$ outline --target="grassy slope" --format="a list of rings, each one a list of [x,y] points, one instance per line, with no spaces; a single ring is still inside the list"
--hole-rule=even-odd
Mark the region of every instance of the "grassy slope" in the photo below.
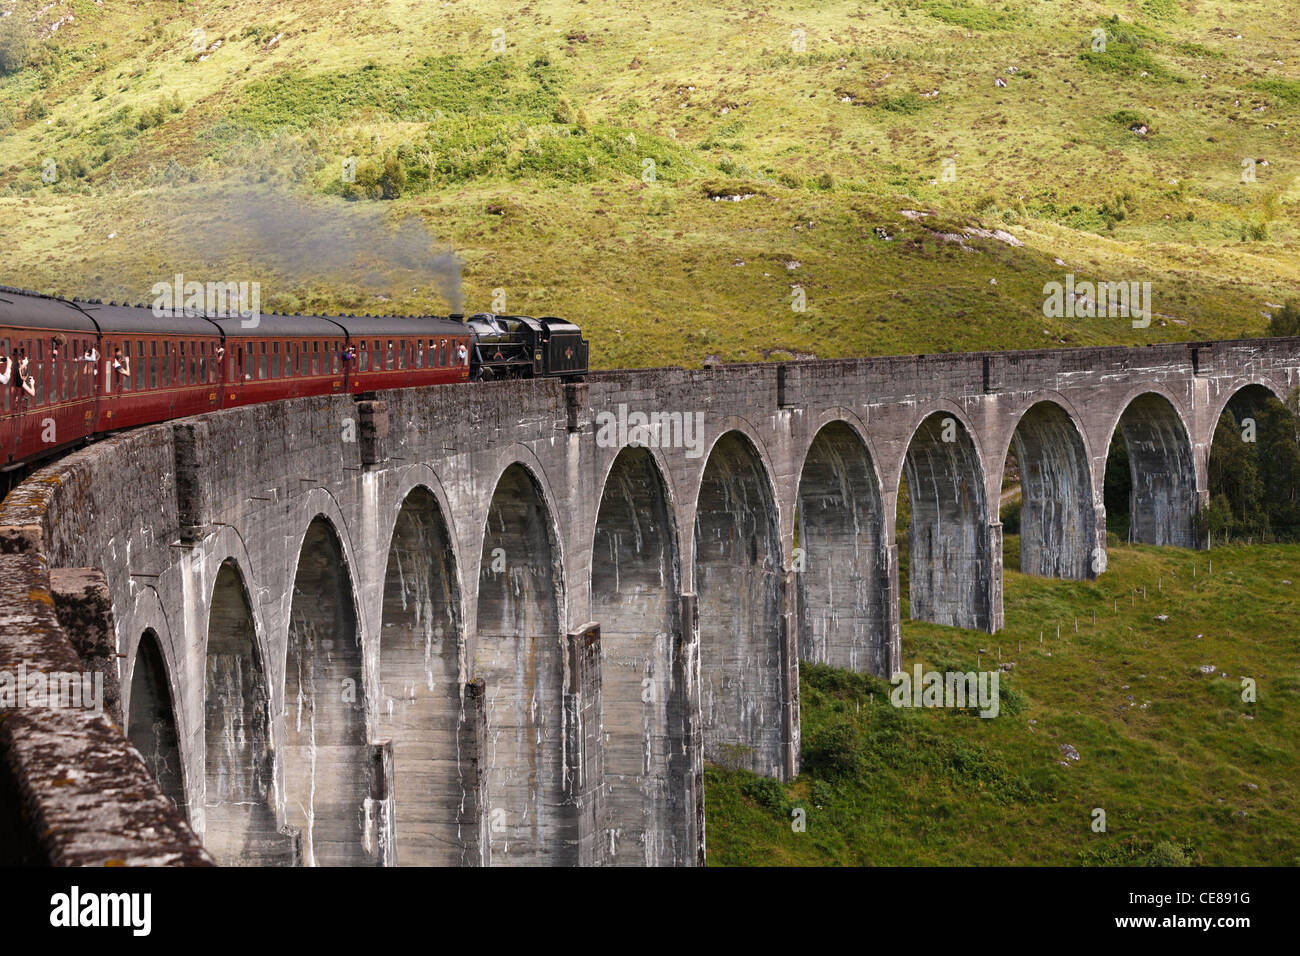
[[[179,269],[191,277],[260,278],[268,307],[400,311],[444,308],[429,286],[371,289],[336,275],[277,273],[196,241],[219,215],[207,197],[258,187],[325,199],[337,194],[343,157],[374,163],[401,146],[409,186],[386,210],[419,215],[464,258],[469,308],[489,308],[492,289],[504,289],[507,309],[572,315],[588,329],[600,367],[767,358],[777,349],[820,356],[1178,339],[1261,332],[1268,306],[1300,291],[1300,186],[1294,126],[1300,111],[1300,23],[1285,15],[1286,0],[1003,3],[915,0],[750,5],[610,2],[310,2],[303,0],[109,4],[67,0],[44,9],[38,25],[71,11],[76,19],[42,41],[48,61],[0,81],[0,282],[142,302],[152,284]],[[1151,280],[1158,318],[1149,330],[1133,330],[1124,319],[1044,319],[1042,287],[1068,270],[1082,278]],[[937,237],[975,225],[1009,230],[1024,246],[971,237],[963,247]],[[1107,54],[1089,52],[1090,32],[1116,14]],[[1244,156],[1268,159],[1253,185],[1238,182]],[[40,183],[41,161],[53,156],[64,172],[56,185]],[[1267,221],[1269,239],[1242,242],[1242,223]],[[792,284],[807,291],[807,312],[790,310]],[[709,193],[755,193],[743,202],[712,202]],[[657,182],[640,181],[644,158],[656,160]],[[792,29],[806,31],[806,52],[791,52]],[[506,53],[490,51],[495,28],[505,30]],[[943,158],[955,159],[955,182],[940,179]],[[140,114],[175,100],[178,106],[144,122]],[[902,209],[933,212],[910,221]],[[32,119],[33,99],[49,113]]]
[[[1018,538],[1007,538],[1006,630],[996,636],[903,621],[903,657],[906,668],[975,670],[977,650],[984,668],[997,667],[997,654],[1016,664],[1009,686],[1022,709],[987,720],[940,710],[897,710],[888,705],[885,681],[821,669],[803,680],[802,720],[806,755],[825,739],[839,756],[860,749],[862,763],[844,778],[824,761],[786,787],[740,772],[708,769],[708,850],[713,864],[1044,864],[1149,862],[1153,847],[1170,842],[1202,864],[1300,864],[1300,830],[1296,824],[1300,760],[1294,743],[1300,730],[1300,649],[1294,625],[1300,617],[1300,546],[1221,548],[1208,553],[1111,544],[1109,570],[1096,582],[1047,581],[1018,573]],[[800,805],[807,810],[807,832],[792,832],[789,810]],[[1241,701],[1241,676],[1256,678],[1258,703]],[[1107,833],[1092,832],[1092,811],[1099,806],[1107,813]],[[1061,767],[1060,744],[1074,745],[1082,759]],[[847,737],[829,732],[847,721]],[[1215,664],[1213,677],[1198,669]]]

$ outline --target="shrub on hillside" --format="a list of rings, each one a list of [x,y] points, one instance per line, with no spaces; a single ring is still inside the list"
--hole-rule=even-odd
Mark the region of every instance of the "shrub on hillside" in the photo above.
[[[1285,304],[1271,316],[1267,333],[1272,336],[1291,336],[1300,335],[1300,303],[1293,301]]]
[[[30,47],[25,26],[17,14],[13,14],[0,20],[0,74],[11,74],[23,69],[30,61]]]
[[[845,715],[831,720],[824,726],[809,734],[803,743],[802,754],[803,769],[828,778],[855,778],[866,766],[867,757],[862,737],[854,721]]]

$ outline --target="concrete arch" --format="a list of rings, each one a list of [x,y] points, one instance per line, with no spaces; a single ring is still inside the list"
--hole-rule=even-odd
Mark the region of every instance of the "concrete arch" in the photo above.
[[[807,449],[800,468],[796,512],[796,558],[793,562],[798,590],[798,643],[800,660],[884,675],[890,668],[890,649],[894,609],[890,579],[891,556],[878,470],[860,430],[844,419],[834,419],[819,427]]]
[[[672,746],[685,718],[679,680],[675,680],[676,643],[681,632],[679,605],[681,568],[672,508],[662,471],[650,449],[625,447],[615,456],[603,485],[593,536],[590,589],[592,616],[601,626],[601,659],[607,852],[609,862],[618,865],[680,865],[692,860],[685,829],[691,808],[684,805],[680,748]]]
[[[367,804],[370,792],[366,702],[361,635],[355,591],[342,540],[330,519],[318,513],[308,524],[298,552],[287,631],[282,718],[284,722],[285,821],[302,829],[304,861],[307,865],[364,865],[376,862],[368,837]]]
[[[485,779],[490,863],[568,865],[578,862],[577,809],[567,797],[565,774],[565,730],[563,704],[565,673],[564,637],[560,621],[564,582],[560,538],[553,519],[553,509],[535,472],[516,460],[501,472],[488,507],[480,553],[477,610],[477,641],[471,670],[485,685],[487,726]]]
[[[386,487],[383,497],[386,506],[378,531],[378,540],[391,542],[398,520],[408,501],[409,496],[416,490],[422,490],[432,496],[433,502],[441,516],[448,538],[452,563],[460,571],[463,550],[457,518],[461,518],[461,526],[465,523],[463,516],[458,514],[438,473],[431,465],[422,462],[407,466],[396,472],[394,483]],[[464,610],[463,603],[459,610],[463,618]]]
[[[202,812],[194,822],[216,862],[227,865],[274,865],[294,862],[285,855],[272,805],[274,782],[274,760],[269,719],[270,707],[265,665],[266,653],[258,637],[244,577],[235,561],[227,559],[219,567],[208,603],[209,612],[205,656],[205,785]]]
[[[562,576],[570,565],[564,516],[552,507],[552,503],[564,500],[563,496],[557,496],[549,474],[534,449],[519,443],[513,443],[496,454],[493,464],[484,471],[491,476],[491,488],[494,495],[507,471],[516,466],[524,468],[546,507],[556,550],[556,569]],[[481,567],[489,552],[484,549],[485,536],[477,532],[485,527],[493,498],[489,498],[486,502],[475,502],[474,533],[463,540],[461,558],[466,568],[473,567],[472,561]],[[469,628],[469,650],[471,657],[476,653],[477,625],[475,618],[478,609],[476,605],[466,607],[466,621]],[[562,628],[568,624],[567,589],[562,586],[559,590],[560,595],[559,614]]]
[[[698,627],[700,638],[700,695],[706,760],[743,766],[762,774],[783,777],[787,769],[787,746],[793,732],[786,709],[797,673],[786,658],[781,619],[781,597],[784,584],[777,508],[772,483],[757,446],[742,431],[725,432],[712,444],[701,476],[694,514],[693,563],[698,602]]]
[[[1192,434],[1176,402],[1162,389],[1143,389],[1125,400],[1110,433],[1110,444],[1118,433],[1126,443],[1130,469],[1130,540],[1143,543],[1191,548],[1198,544],[1194,521],[1198,508],[1198,471],[1192,445]]]
[[[1020,571],[1037,576],[1081,580],[1094,576],[1104,565],[1099,556],[1097,510],[1092,480],[1091,455],[1077,415],[1055,398],[1040,398],[1020,414],[1008,444],[1015,451],[1021,485],[1020,536]],[[1003,471],[1009,454],[1003,453]]]
[[[173,642],[173,634],[168,614],[157,588],[150,583],[135,590],[129,611],[119,614],[115,608],[114,616],[120,655],[119,674],[124,718],[130,713],[134,676],[134,666],[137,661],[140,642],[146,632],[152,631],[161,653],[166,673],[174,676],[177,656]],[[179,732],[185,720],[178,709],[175,716]],[[173,691],[179,689],[179,682],[172,676],[170,686]],[[181,699],[178,693],[173,693],[173,701],[178,703]]]
[[[1274,383],[1259,377],[1248,377],[1236,380],[1230,385],[1221,389],[1216,393],[1214,402],[1210,407],[1211,413],[1206,417],[1204,438],[1208,457],[1218,422],[1224,411],[1236,402],[1239,397],[1246,393],[1266,394],[1284,403],[1288,392]]]
[[[992,535],[986,502],[983,458],[965,417],[947,409],[929,411],[919,422],[909,440],[902,470],[907,481],[911,511],[908,572],[910,617],[943,625],[994,631],[1000,622],[1000,535]]]
[[[464,647],[461,626],[461,591],[458,569],[443,509],[433,491],[421,483],[404,495],[390,534],[384,580],[378,654],[379,694],[376,721],[380,737],[393,740],[396,836],[402,865],[463,865],[474,851],[474,826],[462,818],[466,792],[473,788],[473,767],[460,761],[460,737],[464,723],[462,672]]]
[[[668,518],[671,523],[675,544],[680,552],[682,546],[677,507],[681,503],[674,478],[674,474],[663,454],[662,449],[648,446],[636,449],[629,445],[616,449],[603,464],[600,475],[599,484],[603,494],[618,463],[624,452],[631,451],[644,451],[649,457],[651,466],[654,470],[669,512]]]
[[[808,437],[800,452],[796,452],[796,461],[805,462],[809,452],[823,430],[829,425],[840,423],[850,428],[866,450],[872,469],[872,475],[883,493],[885,487],[884,478],[880,469],[882,460],[875,440],[872,436],[866,419],[852,409],[841,405],[833,405],[809,415],[800,431]]]
[[[683,590],[694,593],[698,587],[694,576],[695,534],[695,509],[698,505],[700,486],[705,468],[717,444],[732,431],[743,436],[758,456],[765,482],[773,502],[778,521],[778,534],[784,542],[787,529],[784,521],[780,494],[775,477],[777,473],[770,453],[760,434],[760,430],[746,419],[733,415],[722,419],[698,460],[698,468],[683,488],[682,508],[678,522],[682,553],[691,557],[684,566]]]
[[[906,476],[906,449],[910,450],[918,433],[928,420],[936,416],[953,418],[970,441],[981,475],[987,474],[985,455],[980,442],[979,433],[971,421],[965,409],[957,403],[944,399],[926,403],[905,419],[899,430],[902,447],[905,451],[902,456],[891,455],[888,459],[892,465],[890,473],[881,473],[883,497],[887,500],[889,490],[898,488]],[[896,521],[897,513],[885,516],[887,521]]]
[[[145,630],[137,643],[133,661],[126,726],[127,737],[140,753],[161,790],[188,819],[184,771],[181,759],[176,713],[173,702],[176,698],[171,671],[166,662],[163,648],[156,631],[150,628]]]

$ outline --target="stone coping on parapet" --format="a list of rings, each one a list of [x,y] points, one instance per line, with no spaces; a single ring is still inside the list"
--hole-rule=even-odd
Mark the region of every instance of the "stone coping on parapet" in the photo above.
[[[83,456],[107,451],[101,445],[76,453],[36,473],[24,483],[17,501],[0,506],[0,675],[8,675],[11,697],[0,698],[0,864],[75,866],[137,866],[212,865],[212,859],[171,801],[162,793],[138,752],[126,739],[109,708],[88,706],[81,700],[74,706],[25,692],[73,675],[90,675],[93,666],[79,654],[56,611],[56,603],[76,619],[81,603],[94,603],[92,575],[72,575],[78,593],[54,594],[47,552],[49,505],[56,487],[76,473]],[[21,697],[14,682],[21,673],[25,682]],[[86,608],[87,613],[103,613],[102,607]]]
[[[1054,348],[971,351],[948,351],[831,358],[801,356],[784,359],[772,358],[760,361],[734,362],[707,362],[700,366],[659,366],[631,369],[594,369],[587,373],[588,378],[607,379],[630,375],[670,372],[709,372],[769,369],[784,365],[793,368],[814,368],[851,367],[868,369],[874,366],[893,367],[906,363],[929,362],[945,363],[968,362],[973,364],[984,359],[1020,362],[1042,359],[1062,364],[1085,357],[1097,359],[1167,359],[1170,355],[1185,354],[1193,349],[1224,350],[1233,349],[1252,350],[1267,346],[1287,345],[1300,352],[1300,336],[1275,336],[1254,338],[1160,342],[1132,345],[1071,346]]]

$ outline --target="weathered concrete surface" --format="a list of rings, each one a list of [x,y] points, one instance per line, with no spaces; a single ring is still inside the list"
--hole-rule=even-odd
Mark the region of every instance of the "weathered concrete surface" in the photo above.
[[[0,826],[0,862],[78,866],[133,865],[206,865],[212,860],[169,800],[163,795],[141,759],[106,714],[83,706],[53,706],[48,699],[15,698],[0,706],[0,793],[6,822]],[[0,553],[0,675],[76,675],[88,670],[60,628],[51,594],[48,568],[40,555]],[[66,699],[61,704],[85,702]]]
[[[0,542],[21,542],[59,568],[100,568],[111,596],[124,712],[136,691],[142,637],[152,631],[172,694],[185,800],[194,825],[219,860],[257,862],[698,863],[704,839],[702,763],[705,753],[783,777],[798,769],[798,655],[887,674],[901,663],[895,513],[901,480],[910,483],[912,613],[991,630],[1001,625],[1001,528],[997,510],[1003,465],[1013,444],[1026,478],[1027,566],[1041,574],[1087,576],[1104,564],[1103,470],[1113,436],[1128,440],[1135,471],[1135,537],[1184,544],[1205,491],[1209,444],[1219,412],[1240,390],[1258,385],[1281,397],[1300,383],[1300,343],[1293,339],[1208,344],[913,357],[590,374],[586,383],[517,382],[319,398],[221,412],[107,439],[32,477],[0,508]],[[633,453],[601,436],[600,413],[699,413],[699,432]],[[373,767],[385,741],[392,740],[392,788]]]

